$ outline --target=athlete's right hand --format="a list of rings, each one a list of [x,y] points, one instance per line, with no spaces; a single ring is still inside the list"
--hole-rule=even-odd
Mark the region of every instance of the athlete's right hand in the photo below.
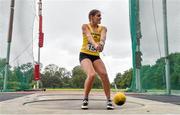
[[[98,52],[100,49],[100,48],[99,44],[95,43],[94,46],[94,47]]]
[[[94,46],[97,51],[102,52],[103,48],[103,46],[102,45],[98,43],[97,45],[97,42]]]
[[[99,50],[97,51],[102,52],[104,47],[103,45],[99,43],[98,46],[99,44]]]

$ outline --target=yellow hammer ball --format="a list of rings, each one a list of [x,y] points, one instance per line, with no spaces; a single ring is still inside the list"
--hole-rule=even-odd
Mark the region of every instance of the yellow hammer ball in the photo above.
[[[119,92],[115,94],[113,98],[113,102],[117,105],[119,106],[123,105],[126,101],[126,97],[124,93],[120,92]]]

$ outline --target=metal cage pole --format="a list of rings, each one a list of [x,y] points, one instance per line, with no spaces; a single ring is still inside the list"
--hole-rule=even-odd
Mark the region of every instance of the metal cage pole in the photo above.
[[[8,42],[7,49],[7,55],[6,60],[5,73],[3,87],[3,91],[6,91],[7,89],[7,82],[8,74],[9,64],[10,52],[12,37],[13,26],[14,12],[15,0],[11,0],[10,11],[9,27],[8,32],[8,39],[7,44]]]
[[[167,27],[168,29],[167,24],[167,13],[166,0],[162,0],[163,10],[163,15],[164,29],[164,43],[165,57],[165,63],[166,77],[166,86],[167,94],[171,95],[169,94],[171,94],[170,81],[170,71],[169,56],[168,58],[169,54],[168,41],[168,32]]]
[[[43,47],[43,46],[44,33],[42,31],[42,0],[39,0],[39,4],[38,2],[39,6],[39,11],[38,9],[39,13],[39,41],[38,54],[38,63],[40,67],[40,65],[40,48]],[[40,78],[39,79],[37,81],[37,89],[39,89],[39,84]],[[39,73],[38,71],[39,75],[39,78],[40,76],[40,72]],[[41,70],[40,69],[39,67],[39,71]]]

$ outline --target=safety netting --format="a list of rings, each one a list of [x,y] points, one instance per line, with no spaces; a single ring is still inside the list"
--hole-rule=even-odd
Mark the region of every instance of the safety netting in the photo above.
[[[33,54],[33,31],[36,13],[35,9],[35,1],[31,0],[15,0],[14,3],[14,8],[11,0],[0,0],[0,86],[2,90],[4,88],[3,84],[6,84],[6,89],[11,90],[11,89],[16,90],[21,90],[28,89],[32,87],[33,73],[33,65],[34,61]],[[14,10],[13,22],[12,27],[9,27],[10,23],[9,24],[10,20],[11,10],[13,11]],[[6,72],[6,63],[8,63],[7,58],[8,53],[10,54],[9,57],[9,65],[7,68],[7,77],[5,82],[4,79]],[[12,28],[12,35],[10,35],[11,31],[10,33],[10,28]],[[9,39],[12,38],[12,40]]]
[[[179,36],[180,38],[180,12],[179,14],[180,8],[180,0],[129,0],[130,13],[131,33],[132,43],[133,65],[133,78],[131,86],[131,90],[141,91],[148,92],[153,92],[169,94],[171,93],[178,94],[180,91],[180,44],[179,46],[180,41]]]

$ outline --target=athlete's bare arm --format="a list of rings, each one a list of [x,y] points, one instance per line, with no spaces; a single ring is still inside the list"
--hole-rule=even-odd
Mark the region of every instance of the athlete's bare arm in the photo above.
[[[95,48],[95,49],[99,51],[100,47],[98,44],[98,43],[95,42],[93,38],[87,25],[88,24],[83,24],[82,26],[82,30],[83,34],[85,34],[86,35],[88,40]]]
[[[99,45],[102,46],[100,48],[100,52],[102,52],[105,44],[106,38],[107,28],[105,27],[103,27],[101,32],[101,36]]]

